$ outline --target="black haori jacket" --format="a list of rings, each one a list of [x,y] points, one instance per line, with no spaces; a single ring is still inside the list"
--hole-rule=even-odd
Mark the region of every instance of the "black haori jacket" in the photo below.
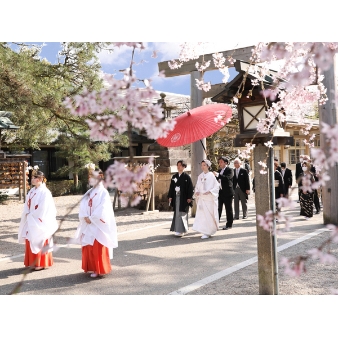
[[[181,194],[179,211],[186,212],[188,205],[187,199],[192,199],[193,193],[193,186],[192,181],[189,175],[184,172],[183,172],[180,177],[178,173],[177,173],[173,175],[171,180],[168,194],[168,198],[172,198],[172,200],[171,204],[175,212],[176,204],[176,193],[175,189],[176,187],[180,187],[180,194]]]

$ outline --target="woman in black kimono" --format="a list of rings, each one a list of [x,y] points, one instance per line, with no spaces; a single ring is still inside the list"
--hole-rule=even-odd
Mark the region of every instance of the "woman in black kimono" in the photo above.
[[[188,232],[188,217],[189,205],[191,206],[192,199],[193,193],[193,186],[192,181],[189,175],[184,172],[184,170],[188,165],[182,160],[177,161],[177,167],[178,173],[173,175],[171,181],[168,194],[169,204],[173,206],[174,212],[172,223],[170,231],[174,231],[176,236],[182,236]]]
[[[311,169],[311,166],[309,162],[303,161],[301,168],[302,168],[302,172],[299,176],[298,183],[299,191],[300,205],[301,211],[300,209],[300,214],[301,216],[305,216],[305,220],[306,219],[313,217],[313,211],[314,195],[313,191],[311,192],[307,191],[303,191],[302,186],[303,188],[303,178],[308,177],[312,183],[315,181],[314,176],[310,169]]]

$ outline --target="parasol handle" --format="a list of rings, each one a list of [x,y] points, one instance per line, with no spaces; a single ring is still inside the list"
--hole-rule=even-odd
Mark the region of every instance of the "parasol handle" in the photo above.
[[[203,143],[201,139],[200,141],[201,143],[205,153],[207,159],[208,158],[207,151],[206,153],[206,148],[205,148]]]
[[[201,139],[200,141],[201,143],[205,153],[207,156],[206,149],[207,148],[205,148],[203,143]]]

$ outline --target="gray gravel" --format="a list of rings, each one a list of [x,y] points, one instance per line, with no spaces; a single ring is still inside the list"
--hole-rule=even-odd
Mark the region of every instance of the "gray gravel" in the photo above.
[[[307,272],[300,277],[295,278],[287,276],[280,267],[279,272],[279,295],[331,295],[334,289],[338,289],[338,264],[322,264],[317,260],[310,259],[307,263]],[[190,295],[259,295],[258,281],[257,262],[188,293]],[[0,259],[23,253],[23,246],[17,243],[17,234],[23,203],[12,198],[6,205],[0,205]],[[150,227],[163,223],[169,223],[172,218],[172,212],[156,212],[144,214],[142,210],[131,208],[124,208],[115,211],[115,215],[119,233],[136,229]],[[61,226],[54,239],[57,244],[66,244],[68,239],[74,234],[78,223],[78,203],[82,196],[74,196],[54,197],[57,208],[59,221]],[[325,231],[319,235],[315,236],[308,240],[293,246],[279,253],[279,256],[294,257],[301,254],[306,254],[307,250],[320,245],[329,236],[329,232]],[[324,228],[321,215],[317,215],[307,223],[310,231]],[[338,259],[338,252],[337,245],[333,245],[330,252]],[[304,224],[304,220],[294,221],[294,227]]]

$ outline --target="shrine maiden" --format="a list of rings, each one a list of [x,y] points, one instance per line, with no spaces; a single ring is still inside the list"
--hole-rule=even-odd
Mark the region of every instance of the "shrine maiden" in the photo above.
[[[21,244],[25,244],[25,249],[24,266],[33,266],[36,270],[40,270],[53,265],[52,249],[53,245],[53,239],[52,237],[58,228],[58,225],[56,219],[56,207],[50,191],[46,186],[46,181],[44,173],[40,171],[33,171],[32,174],[31,183],[34,187],[27,194],[23,212],[22,213],[18,234],[18,242]]]
[[[71,241],[82,245],[82,269],[86,272],[91,272],[91,277],[95,278],[101,275],[107,274],[112,270],[110,261],[113,257],[113,248],[118,247],[117,230],[112,204],[109,193],[101,181],[103,178],[103,173],[101,172],[94,172],[89,179],[90,185],[93,186],[83,197],[80,204],[79,217],[80,222],[75,235],[75,241]]]

